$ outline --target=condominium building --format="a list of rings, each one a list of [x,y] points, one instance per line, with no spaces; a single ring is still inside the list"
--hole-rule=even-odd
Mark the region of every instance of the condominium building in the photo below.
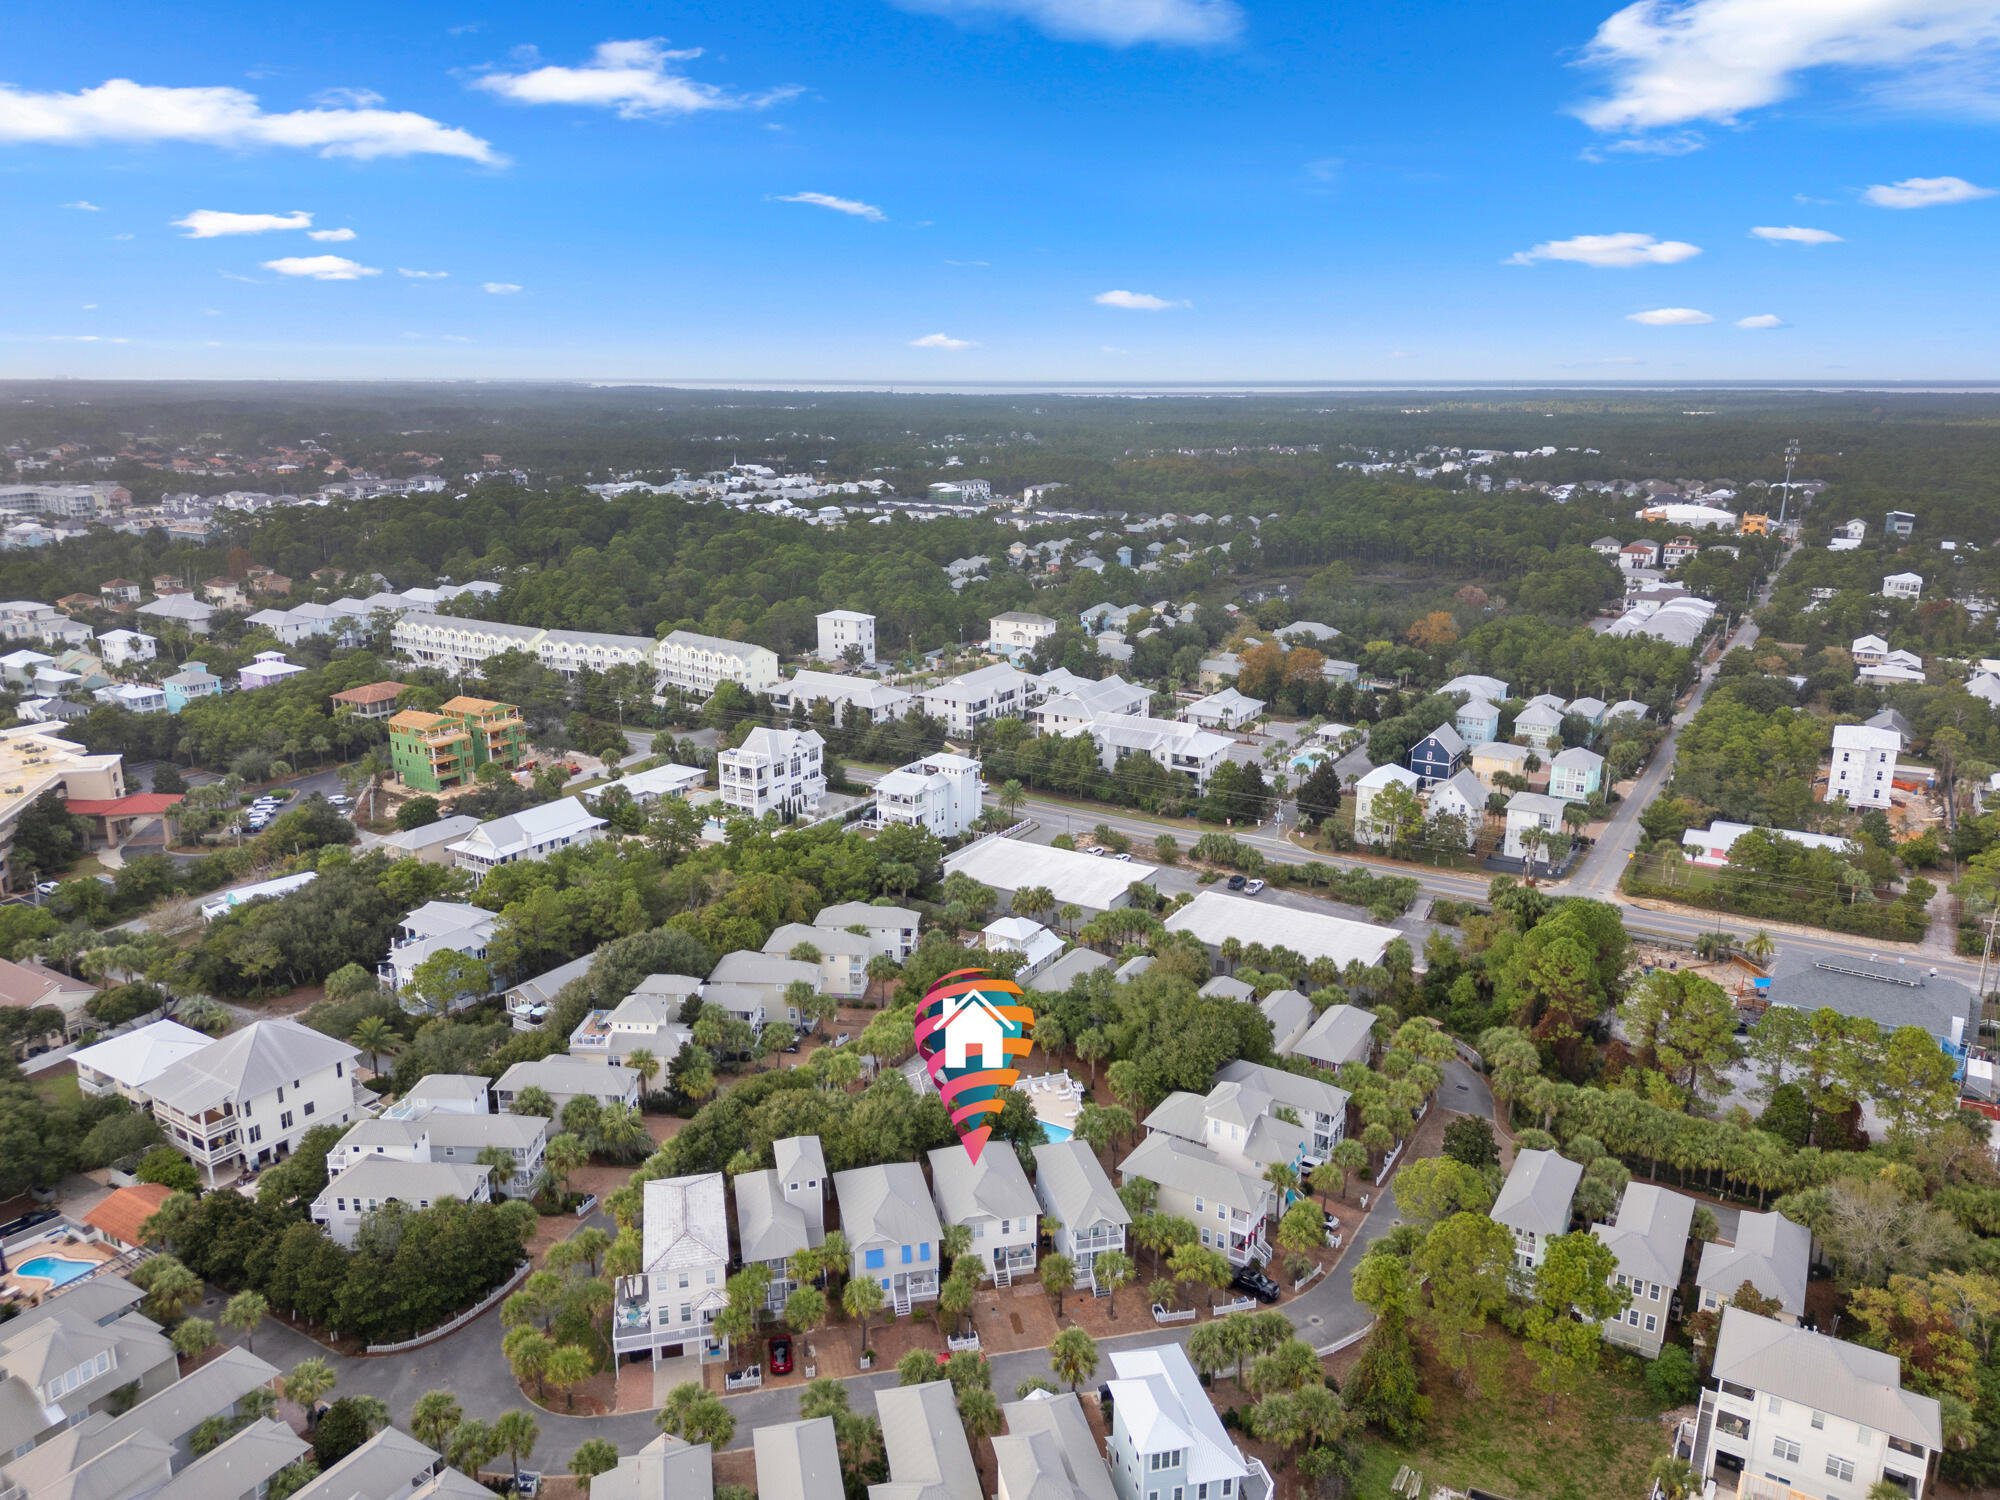
[[[1894,729],[1857,725],[1839,725],[1832,730],[1832,748],[1826,795],[1828,802],[1844,797],[1850,806],[1886,808],[1891,806],[1895,766],[1902,747],[1902,736]]]
[[[949,733],[961,739],[971,736],[981,725],[1000,718],[1021,717],[1041,697],[1037,679],[1006,664],[997,664],[939,683],[921,694],[925,712],[941,721]]]
[[[1056,632],[1057,622],[1049,617],[1027,612],[1008,612],[990,617],[988,647],[999,654],[1011,656],[1031,652]]]
[[[389,720],[391,757],[399,782],[416,790],[433,793],[473,781],[480,766],[496,760],[513,772],[523,764],[530,750],[519,708],[490,700],[461,696],[448,700],[436,714],[414,709],[404,710]]]
[[[859,648],[859,662],[872,665],[876,659],[876,617],[870,614],[836,608],[817,615],[817,655],[821,660],[834,661],[844,660],[850,649]]]
[[[778,656],[766,647],[676,629],[659,642],[656,659],[661,690],[670,687],[705,699],[724,681],[733,681],[753,692],[769,692],[779,681]]]
[[[260,1020],[168,1066],[146,1088],[153,1116],[171,1145],[189,1157],[213,1187],[219,1168],[255,1169],[291,1154],[306,1131],[321,1124],[346,1124],[358,1114],[353,1065],[360,1054],[353,1046],[288,1019]]]

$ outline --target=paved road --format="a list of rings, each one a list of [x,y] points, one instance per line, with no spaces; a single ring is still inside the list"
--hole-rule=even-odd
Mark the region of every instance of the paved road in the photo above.
[[[335,1395],[372,1394],[382,1399],[399,1425],[405,1424],[417,1398],[430,1389],[450,1389],[468,1416],[491,1420],[503,1411],[525,1406],[499,1348],[502,1334],[497,1307],[446,1339],[406,1354],[369,1358],[330,1357],[321,1346],[268,1318],[255,1333],[255,1352],[283,1370],[308,1357],[327,1357],[338,1377]],[[1352,1297],[1351,1270],[1368,1245],[1400,1222],[1392,1182],[1379,1193],[1372,1211],[1339,1265],[1283,1308],[1310,1343],[1321,1349],[1366,1327],[1371,1314]],[[563,1472],[574,1449],[588,1438],[607,1438],[623,1452],[634,1452],[656,1435],[652,1411],[590,1418],[536,1411],[542,1437],[528,1467]],[[729,1448],[749,1447],[756,1427],[797,1419],[800,1386],[725,1397],[739,1424]],[[1439,1103],[1446,1109],[1493,1118],[1493,1099],[1483,1077],[1455,1059],[1446,1063]],[[1131,1320],[1132,1332],[1099,1341],[1100,1352],[1186,1339],[1190,1325],[1157,1328],[1143,1310],[1143,1296],[1135,1286],[1121,1303],[1120,1322]],[[1052,1375],[1046,1350],[1029,1350],[992,1356],[993,1388],[1000,1399],[1009,1401],[1021,1380]],[[873,1405],[864,1393],[897,1384],[896,1372],[890,1367],[846,1378],[853,1408],[865,1412]],[[846,1327],[819,1332],[815,1337],[832,1341],[853,1337]],[[214,1306],[201,1309],[205,1317],[220,1313],[220,1294],[210,1291]]]

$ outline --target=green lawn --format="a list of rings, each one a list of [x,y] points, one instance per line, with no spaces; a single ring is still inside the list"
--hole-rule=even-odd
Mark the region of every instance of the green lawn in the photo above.
[[[1641,1496],[1647,1471],[1668,1446],[1644,1382],[1641,1362],[1631,1356],[1605,1354],[1601,1368],[1574,1402],[1562,1402],[1550,1417],[1535,1386],[1536,1371],[1514,1346],[1502,1377],[1485,1381],[1476,1400],[1462,1398],[1443,1371],[1426,1361],[1423,1367],[1424,1389],[1433,1401],[1433,1417],[1419,1443],[1405,1450],[1372,1436],[1361,1445],[1362,1476],[1352,1492],[1359,1500],[1387,1500],[1396,1471],[1406,1464],[1422,1472],[1426,1496],[1438,1482],[1462,1490],[1472,1485],[1512,1500],[1599,1500],[1606,1496]]]
[[[74,1071],[57,1075],[38,1078],[35,1083],[36,1093],[52,1104],[63,1107],[72,1106],[80,1101],[80,1088]]]

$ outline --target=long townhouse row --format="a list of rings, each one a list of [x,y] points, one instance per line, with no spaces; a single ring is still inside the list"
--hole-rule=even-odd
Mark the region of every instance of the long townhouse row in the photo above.
[[[677,630],[658,640],[648,637],[557,629],[413,612],[397,619],[390,636],[395,649],[414,662],[455,672],[477,671],[489,658],[514,650],[532,654],[544,665],[570,678],[585,670],[601,672],[621,665],[653,671],[658,692],[670,687],[702,697],[712,694],[722,681],[733,681],[752,691],[769,691],[779,683],[777,654],[765,647]]]

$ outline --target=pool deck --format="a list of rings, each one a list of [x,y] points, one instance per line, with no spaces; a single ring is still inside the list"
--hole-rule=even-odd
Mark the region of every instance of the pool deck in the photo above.
[[[1067,1135],[1073,1134],[1082,1103],[1081,1082],[1072,1080],[1066,1071],[1059,1074],[1024,1075],[1017,1086],[1027,1094],[1038,1119],[1046,1125],[1059,1128]]]
[[[51,1292],[86,1279],[120,1256],[120,1251],[109,1245],[95,1242],[70,1243],[59,1240],[47,1244],[21,1247],[28,1251],[18,1264],[31,1264],[39,1260],[54,1260],[78,1264],[89,1263],[89,1269],[62,1282],[50,1277],[27,1274],[17,1267],[0,1276],[0,1298],[27,1306],[35,1306]]]

